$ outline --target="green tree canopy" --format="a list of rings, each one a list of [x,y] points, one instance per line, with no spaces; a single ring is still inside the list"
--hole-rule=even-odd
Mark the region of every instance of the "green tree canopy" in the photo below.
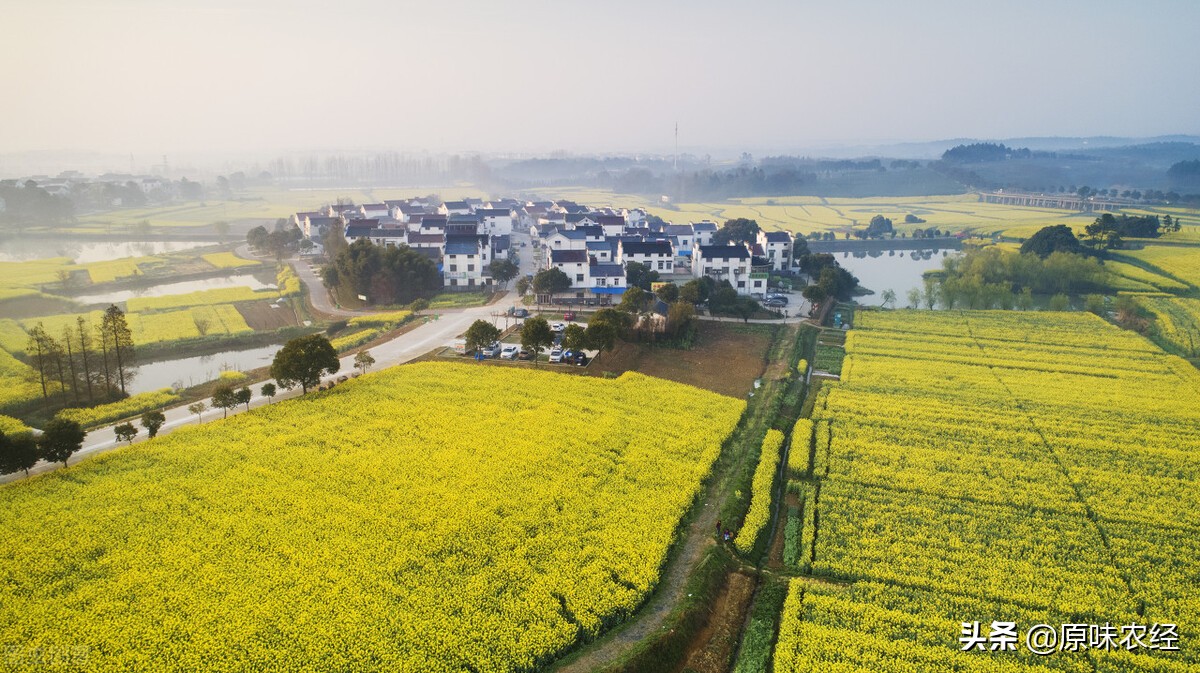
[[[336,373],[341,367],[335,350],[327,338],[319,333],[289,340],[276,354],[270,369],[271,376],[284,388],[291,388],[299,384],[305,394],[309,388],[319,385],[322,375]]]
[[[47,423],[37,441],[41,457],[49,462],[62,462],[65,466],[70,456],[79,451],[86,434],[78,422],[56,417]]]
[[[485,320],[478,319],[469,326],[464,335],[467,351],[477,351],[488,346],[497,341],[500,335],[501,331],[491,323]]]

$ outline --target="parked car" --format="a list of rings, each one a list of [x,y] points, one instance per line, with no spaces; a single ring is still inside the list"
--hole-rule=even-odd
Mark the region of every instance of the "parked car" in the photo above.
[[[766,307],[773,308],[782,308],[787,306],[787,302],[783,300],[775,299],[768,299],[762,304]]]
[[[574,321],[576,318],[576,313],[573,311],[568,311],[564,313],[563,317],[565,321]]]
[[[517,359],[527,361],[532,360],[533,356],[531,352],[521,348],[518,352]]]
[[[550,351],[549,360],[552,363],[562,363],[563,350],[556,348]]]
[[[527,318],[529,315],[529,311],[523,308],[519,308],[514,310],[512,315],[517,318]]]
[[[563,332],[565,329],[565,324],[562,322],[554,322],[551,326],[552,331],[557,332]]]
[[[590,360],[585,353],[581,352],[576,352],[573,360],[575,365],[580,366],[586,366]]]
[[[520,349],[514,345],[505,345],[500,352],[500,358],[504,359],[513,360],[517,358]]]
[[[499,342],[493,342],[492,344],[481,348],[481,354],[486,357],[490,358],[495,357],[499,354],[501,346],[500,346]]]
[[[777,301],[781,302],[786,305],[789,301],[787,296],[780,294],[767,294],[765,298],[768,301]]]

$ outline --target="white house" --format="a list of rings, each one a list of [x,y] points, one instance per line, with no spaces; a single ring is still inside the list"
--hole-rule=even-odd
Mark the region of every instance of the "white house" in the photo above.
[[[480,232],[492,235],[510,235],[513,231],[513,211],[509,208],[480,208],[475,211],[480,218]]]
[[[367,219],[378,219],[391,216],[389,208],[384,203],[376,203],[372,204],[363,204],[359,206],[359,213],[362,218]]]
[[[571,230],[563,230],[559,229],[544,239],[544,246],[551,250],[586,250],[587,239],[584,233]]]
[[[742,295],[752,294],[751,271],[752,262],[749,250],[743,245],[714,246],[700,245],[694,251],[692,257],[692,275],[696,278],[707,276],[717,281],[727,280]]]
[[[604,263],[594,260],[589,263],[588,274],[590,292],[594,295],[618,295],[623,294],[626,287],[626,275],[624,269],[621,265],[613,263]]]
[[[446,216],[457,214],[468,214],[472,212],[470,204],[465,201],[451,201],[449,202],[443,202],[439,207],[437,212],[441,215]]]
[[[719,227],[709,220],[691,224],[694,234],[694,246],[706,245],[704,246],[712,245],[712,239]]]
[[[622,234],[627,224],[626,218],[621,215],[605,215],[596,215],[596,222],[602,229],[605,236],[617,236]]]
[[[621,240],[618,245],[617,261],[623,265],[628,265],[631,261],[646,265],[649,269],[657,271],[661,274],[674,274],[674,254],[669,241],[659,241],[637,242]]]
[[[588,268],[589,264],[589,257],[586,250],[574,249],[555,249],[550,251],[549,267],[560,269],[571,281],[573,288],[586,288],[589,284]]]
[[[664,229],[664,233],[673,238],[675,245],[675,255],[682,257],[690,257],[695,243],[695,235],[692,225],[688,224],[684,225],[669,224]]]
[[[790,267],[791,261],[791,236],[787,232],[779,231],[766,232],[759,230],[757,237],[758,243],[762,246],[764,257],[770,262],[773,269],[780,271]]]
[[[586,249],[590,257],[601,263],[614,263],[616,244],[606,240],[604,241],[587,242]]]
[[[490,262],[490,245],[482,244],[479,236],[459,236],[447,237],[443,259],[443,275],[445,287],[460,288],[465,287],[472,288],[484,285],[484,270]]]

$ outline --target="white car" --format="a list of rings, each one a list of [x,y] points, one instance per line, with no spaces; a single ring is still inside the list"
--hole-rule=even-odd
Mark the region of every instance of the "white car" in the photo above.
[[[565,331],[565,327],[566,325],[562,322],[556,322],[551,325],[552,331],[557,332],[561,332]]]
[[[554,363],[562,363],[563,350],[556,348],[551,350],[549,356],[549,362]]]
[[[495,357],[500,351],[500,346],[499,342],[493,342],[491,345],[481,348],[481,352],[483,356],[488,357]]]
[[[515,345],[505,345],[500,353],[500,358],[504,359],[515,360],[519,352],[519,347]]]

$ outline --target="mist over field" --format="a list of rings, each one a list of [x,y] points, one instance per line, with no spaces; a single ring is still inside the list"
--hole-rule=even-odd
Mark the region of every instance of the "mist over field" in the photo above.
[[[841,147],[956,138],[999,139],[1026,136],[1149,136],[1198,132],[1200,52],[1187,47],[1200,20],[1200,5],[1187,1],[1060,3],[849,2],[645,3],[478,2],[400,3],[360,0],[343,3],[121,0],[103,3],[69,1],[9,5],[0,32],[0,60],[15,65],[0,72],[6,103],[0,114],[0,149],[6,174],[46,157],[35,153],[70,151],[75,163],[134,163],[144,168],[168,154],[213,166],[236,157],[268,157],[294,150],[340,150],[625,153],[673,151],[675,124],[683,151],[723,156],[749,152],[833,154]]]

